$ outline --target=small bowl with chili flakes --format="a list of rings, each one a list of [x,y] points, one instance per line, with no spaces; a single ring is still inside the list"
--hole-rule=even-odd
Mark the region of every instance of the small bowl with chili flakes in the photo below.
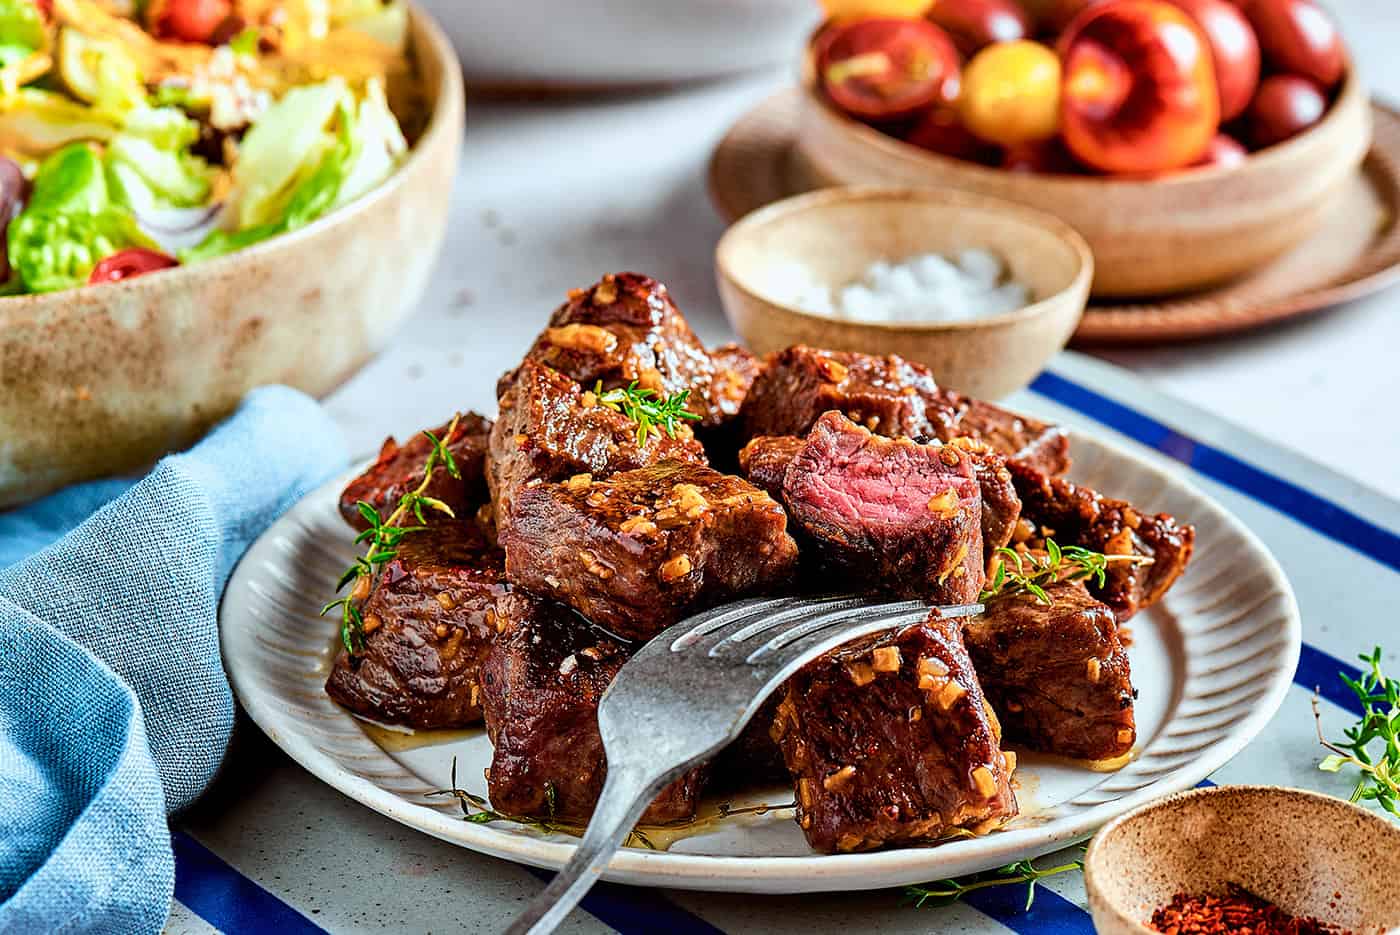
[[[1095,928],[1105,935],[1148,935],[1155,932],[1219,933],[1250,930],[1260,934],[1331,935],[1389,932],[1400,926],[1400,827],[1378,814],[1344,800],[1305,790],[1263,786],[1221,786],[1188,791],[1145,805],[1105,825],[1092,840],[1085,858],[1085,881]]]

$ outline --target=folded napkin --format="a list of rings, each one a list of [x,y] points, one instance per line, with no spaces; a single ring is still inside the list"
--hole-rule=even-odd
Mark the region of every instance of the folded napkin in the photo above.
[[[294,390],[275,386],[252,392],[235,414],[189,452],[165,458],[141,481],[104,481],[76,487],[0,517],[0,586],[0,932],[159,932],[168,913],[175,875],[166,816],[193,801],[212,779],[226,748],[235,713],[220,656],[215,612],[228,574],[251,540],[300,497],[346,463],[344,442],[334,424],[313,400]]]

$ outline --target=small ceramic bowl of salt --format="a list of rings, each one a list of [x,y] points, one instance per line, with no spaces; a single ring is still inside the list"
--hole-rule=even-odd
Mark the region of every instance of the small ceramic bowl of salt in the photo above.
[[[1083,311],[1093,273],[1093,258],[1083,239],[1063,222],[1031,209],[979,195],[936,189],[850,187],[825,189],[774,203],[741,219],[725,233],[715,252],[719,289],[729,321],[751,349],[762,354],[798,343],[881,355],[893,353],[928,365],[939,383],[981,398],[995,399],[1026,386],[1070,337]]]

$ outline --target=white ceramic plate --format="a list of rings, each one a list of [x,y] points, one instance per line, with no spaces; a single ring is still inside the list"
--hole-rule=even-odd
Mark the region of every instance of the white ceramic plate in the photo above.
[[[974,872],[1059,848],[1147,800],[1191,787],[1238,753],[1269,722],[1285,695],[1300,654],[1301,626],[1293,593],[1276,562],[1250,530],[1193,487],[1118,448],[1078,435],[1073,439],[1074,478],[1151,511],[1167,511],[1198,526],[1197,556],[1163,604],[1132,620],[1131,658],[1140,744],[1137,758],[1115,773],[1101,773],[1024,754],[1018,774],[1022,814],[1004,831],[932,847],[835,856],[813,855],[787,811],[698,823],[683,836],[651,834],[670,850],[625,849],[614,858],[605,877],[629,884],[772,893],[878,888]],[[560,867],[572,853],[571,839],[508,822],[467,823],[453,798],[426,795],[447,786],[454,756],[459,786],[484,796],[490,744],[480,731],[407,736],[368,727],[331,702],[321,689],[337,645],[336,623],[317,616],[332,583],[353,556],[352,534],[337,515],[336,499],[348,476],[331,481],[295,506],[252,546],[233,575],[221,608],[222,650],[234,690],[251,716],[291,757],[341,792],[399,822],[479,852],[545,867]],[[790,790],[773,789],[728,799],[735,805],[790,802]],[[706,801],[700,814],[712,814],[718,802]]]

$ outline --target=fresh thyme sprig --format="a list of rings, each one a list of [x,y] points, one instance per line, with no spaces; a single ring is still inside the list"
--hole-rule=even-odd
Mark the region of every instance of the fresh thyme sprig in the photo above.
[[[996,550],[997,566],[992,580],[979,596],[980,602],[1015,593],[1029,593],[1040,603],[1048,606],[1054,603],[1044,587],[1062,581],[1091,579],[1099,587],[1104,587],[1109,563],[1120,563],[1138,565],[1150,564],[1152,559],[1144,556],[1100,553],[1077,546],[1060,546],[1052,539],[1046,539],[1044,554],[1019,552],[1007,546]]]
[[[1386,676],[1381,667],[1381,649],[1377,646],[1371,655],[1359,657],[1366,666],[1360,679],[1352,679],[1344,673],[1339,673],[1340,678],[1356,695],[1362,705],[1362,717],[1356,725],[1344,730],[1346,741],[1331,742],[1324,738],[1317,694],[1312,701],[1319,743],[1330,752],[1318,765],[1321,770],[1339,773],[1344,766],[1354,766],[1360,773],[1351,796],[1353,802],[1374,801],[1391,814],[1400,817],[1400,681]]]
[[[460,471],[447,445],[453,437],[460,419],[460,414],[454,416],[442,441],[429,431],[422,432],[432,445],[425,461],[422,480],[415,489],[403,494],[395,508],[386,518],[374,506],[364,501],[357,502],[357,508],[369,526],[355,538],[356,544],[368,544],[364,555],[358,556],[337,582],[337,594],[354,581],[355,586],[350,593],[327,604],[321,610],[322,617],[337,607],[341,612],[341,639],[348,653],[354,655],[364,649],[364,620],[359,605],[368,596],[371,580],[386,563],[394,558],[404,535],[426,528],[425,509],[440,512],[450,517],[456,516],[448,504],[425,493],[439,464],[453,477],[461,479]],[[417,520],[417,525],[401,525],[409,516]]]
[[[660,399],[653,389],[639,388],[635,380],[626,388],[616,388],[604,391],[600,379],[595,386],[594,392],[599,403],[628,417],[637,425],[636,442],[638,446],[644,445],[650,435],[655,434],[659,437],[662,429],[669,438],[675,438],[678,420],[700,420],[700,416],[686,409],[690,390],[683,390]]]
[[[1069,863],[1041,869],[1028,859],[1015,862],[981,874],[904,887],[905,902],[917,908],[947,906],[959,901],[972,892],[993,887],[1025,884],[1027,888],[1025,910],[1029,911],[1033,904],[1038,881],[1059,874],[1083,869],[1084,861],[1082,857]]]

